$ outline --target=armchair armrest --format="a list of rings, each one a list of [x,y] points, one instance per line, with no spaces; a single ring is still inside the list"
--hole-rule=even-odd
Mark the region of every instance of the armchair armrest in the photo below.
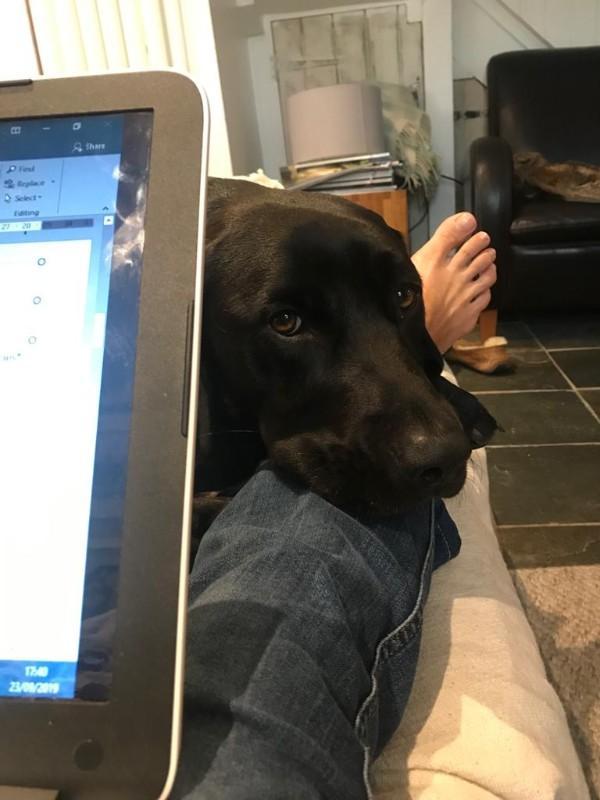
[[[497,252],[498,281],[492,292],[492,306],[498,306],[507,295],[507,288],[509,264],[509,230],[513,215],[513,165],[512,152],[508,143],[500,137],[487,136],[479,138],[472,143],[470,152],[471,162],[471,209],[478,221],[479,227],[491,236],[491,245]]]
[[[508,232],[512,219],[512,189],[513,167],[512,152],[508,142],[498,137],[487,136],[476,139],[472,144],[470,152],[471,160],[471,206],[481,228],[490,234],[493,246],[497,248],[503,240],[508,240]]]

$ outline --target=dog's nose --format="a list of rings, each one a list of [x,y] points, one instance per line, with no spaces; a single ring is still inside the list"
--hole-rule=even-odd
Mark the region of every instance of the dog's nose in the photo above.
[[[407,456],[413,481],[422,489],[433,492],[442,492],[457,480],[457,474],[461,474],[471,449],[467,440],[462,432],[458,431],[441,435],[435,435],[422,432],[416,432],[409,436],[409,443],[407,449]]]

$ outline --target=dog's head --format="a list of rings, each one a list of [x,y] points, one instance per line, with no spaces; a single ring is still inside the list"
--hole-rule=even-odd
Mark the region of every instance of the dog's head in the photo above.
[[[461,489],[471,448],[486,443],[496,424],[475,398],[441,378],[442,359],[426,331],[420,278],[408,255],[402,238],[377,216],[339,198],[267,190],[247,184],[215,183],[209,211],[203,335],[203,361],[211,386],[234,425],[256,425],[274,464],[335,504],[356,512],[391,513],[432,495],[451,496]]]

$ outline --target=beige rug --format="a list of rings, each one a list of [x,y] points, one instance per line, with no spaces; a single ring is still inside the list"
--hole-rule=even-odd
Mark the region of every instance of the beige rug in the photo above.
[[[573,566],[517,569],[512,571],[512,576],[539,644],[549,677],[565,707],[571,729],[590,787],[592,800],[600,800],[600,565]]]

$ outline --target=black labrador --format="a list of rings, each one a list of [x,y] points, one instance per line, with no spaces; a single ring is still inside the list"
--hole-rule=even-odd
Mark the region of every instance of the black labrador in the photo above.
[[[246,480],[265,457],[282,473],[352,513],[393,514],[431,496],[451,497],[463,486],[470,449],[484,445],[496,429],[495,421],[474,397],[441,378],[442,358],[425,329],[420,277],[409,257],[403,239],[376,214],[336,196],[268,189],[243,181],[213,179],[209,181],[197,470],[197,536],[221,507],[221,498]]]

